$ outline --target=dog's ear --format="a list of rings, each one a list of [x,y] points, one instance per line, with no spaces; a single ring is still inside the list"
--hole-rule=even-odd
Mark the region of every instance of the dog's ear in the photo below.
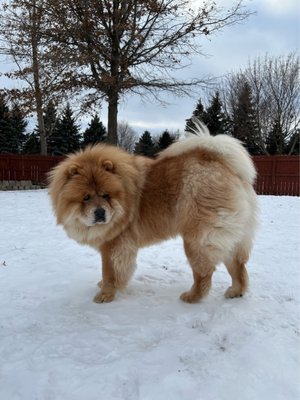
[[[109,172],[112,172],[113,174],[114,170],[114,166],[112,162],[113,161],[107,160],[106,160],[102,162],[102,166],[104,169],[105,170]]]
[[[67,170],[67,174],[69,178],[72,178],[74,176],[79,175],[79,169],[78,165],[74,164],[70,166],[69,166]]]

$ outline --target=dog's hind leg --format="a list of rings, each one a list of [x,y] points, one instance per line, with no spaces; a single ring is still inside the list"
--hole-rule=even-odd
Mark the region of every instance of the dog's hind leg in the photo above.
[[[232,284],[225,293],[225,297],[228,298],[240,297],[246,292],[248,285],[248,276],[247,271],[245,265],[248,260],[249,256],[249,252],[247,247],[238,246],[240,247],[233,253],[232,257],[230,257],[224,263],[232,279]]]
[[[207,295],[210,289],[212,276],[215,269],[215,263],[210,259],[208,249],[204,248],[200,248],[200,246],[194,242],[184,239],[184,246],[185,252],[193,271],[194,282],[190,290],[181,294],[180,298],[184,301],[190,303],[194,303],[198,301],[206,295]]]

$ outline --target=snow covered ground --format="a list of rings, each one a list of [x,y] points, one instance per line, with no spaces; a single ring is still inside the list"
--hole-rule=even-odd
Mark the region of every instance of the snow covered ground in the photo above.
[[[191,272],[184,255],[180,238],[141,251],[138,260],[138,269],[127,290],[111,304],[93,304],[92,299],[97,290],[96,284],[100,277],[100,256],[89,247],[82,247],[68,239],[62,229],[56,226],[46,191],[0,192],[0,399],[7,400],[233,400],[300,400],[300,338],[299,315],[300,285],[299,240],[299,197],[259,197],[261,212],[261,224],[249,266],[250,290],[244,298],[228,300],[222,296],[231,281],[224,267],[220,266],[214,275],[213,287],[208,297],[199,304],[190,305],[179,301],[179,295],[192,284]]]

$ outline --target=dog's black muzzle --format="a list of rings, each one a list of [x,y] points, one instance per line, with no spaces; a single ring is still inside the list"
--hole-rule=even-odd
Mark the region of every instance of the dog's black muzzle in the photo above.
[[[96,223],[101,222],[105,222],[106,218],[106,213],[105,209],[101,208],[96,208],[94,212],[94,222]]]

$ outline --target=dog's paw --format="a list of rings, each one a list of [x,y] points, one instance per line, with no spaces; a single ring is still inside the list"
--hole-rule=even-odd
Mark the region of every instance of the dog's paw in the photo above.
[[[96,303],[105,303],[112,302],[114,299],[115,295],[114,293],[104,292],[101,292],[97,293],[93,300]]]
[[[190,292],[192,291],[188,291],[183,293],[182,293],[180,297],[181,300],[188,303],[195,303],[199,301],[199,297],[198,296],[194,296],[196,295]]]
[[[241,297],[243,296],[243,292],[240,290],[234,289],[231,285],[226,291],[224,295],[225,295],[225,298],[232,298]]]

